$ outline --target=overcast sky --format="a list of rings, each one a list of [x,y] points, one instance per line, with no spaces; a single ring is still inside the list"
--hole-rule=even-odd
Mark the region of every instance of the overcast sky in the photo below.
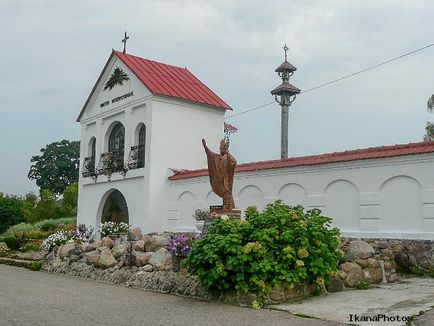
[[[75,120],[112,49],[122,49],[121,40],[125,29],[130,36],[127,52],[136,55],[174,65],[185,66],[234,108],[233,114],[273,101],[270,91],[282,82],[273,70],[283,62],[283,43],[291,48],[287,59],[298,68],[290,82],[304,90],[422,47],[434,43],[434,2],[430,0],[322,1],[289,0],[279,1],[222,1],[150,1],[146,0],[100,1],[40,1],[0,0],[0,57],[2,64],[0,86],[1,139],[0,144],[0,192],[19,194],[37,190],[36,184],[27,178],[31,157],[47,144],[64,139],[79,140],[80,125]],[[289,127],[289,156],[297,156],[400,143],[422,141],[426,121],[434,118],[426,112],[426,101],[434,91],[434,46],[423,51],[347,80],[299,96],[291,107]],[[238,133],[232,136],[231,151],[239,162],[274,159],[280,158],[280,110],[277,104],[227,120],[239,128]]]

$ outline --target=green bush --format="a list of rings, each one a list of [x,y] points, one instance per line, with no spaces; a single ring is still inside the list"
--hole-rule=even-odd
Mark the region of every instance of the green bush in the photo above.
[[[298,283],[306,282],[319,285],[329,282],[330,278],[337,270],[337,264],[343,253],[337,248],[339,241],[339,230],[335,228],[330,228],[330,218],[320,215],[320,210],[316,209],[305,211],[302,206],[292,207],[284,205],[280,200],[268,205],[261,214],[252,206],[246,213],[246,220],[240,221],[220,218],[214,221],[209,227],[207,235],[193,244],[190,255],[186,258],[185,263],[190,273],[198,276],[203,284],[211,289],[222,290],[237,290],[242,292],[265,293],[277,286],[286,286],[291,287]]]
[[[19,243],[18,239],[12,236],[8,236],[1,239],[0,238],[0,242],[4,242],[11,250],[18,250],[20,246]]]
[[[47,222],[43,224],[40,228],[41,231],[51,231],[55,229],[56,228],[56,224],[49,222]]]
[[[43,264],[39,261],[35,261],[31,263],[30,269],[33,271],[39,271],[41,269],[42,265]]]
[[[25,244],[19,249],[23,252],[32,251],[40,251],[41,249],[41,245],[39,243],[33,242],[29,242]]]
[[[0,193],[0,234],[4,232],[7,228],[24,220],[23,213],[23,203],[21,198],[16,196],[2,195],[4,194]]]

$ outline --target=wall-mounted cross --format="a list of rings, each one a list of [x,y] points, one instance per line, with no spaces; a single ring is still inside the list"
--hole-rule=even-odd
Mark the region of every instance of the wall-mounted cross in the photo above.
[[[124,38],[123,37],[122,41],[124,44],[123,53],[126,53],[126,45],[128,38],[129,40],[129,35],[128,37],[126,32],[125,31]]]
[[[287,61],[287,50],[289,50],[289,49],[286,44],[285,44],[283,48],[285,53],[285,61]]]

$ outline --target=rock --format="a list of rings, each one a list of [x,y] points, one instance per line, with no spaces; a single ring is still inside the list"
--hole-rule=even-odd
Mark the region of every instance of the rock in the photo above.
[[[73,254],[78,254],[79,252],[80,251],[76,248],[76,244],[73,242],[69,242],[71,243],[66,243],[66,244],[61,246],[59,250],[59,255],[61,259],[69,257]]]
[[[113,248],[113,247],[115,243],[113,239],[112,241],[112,239],[108,237],[104,237],[103,239],[102,237],[101,243],[102,241],[101,246],[105,246],[109,248],[109,249]]]
[[[91,243],[89,243],[92,249],[92,251],[98,249],[96,248],[101,247],[101,240],[97,240]]]
[[[272,301],[279,302],[283,302],[285,300],[285,296],[283,291],[275,290],[273,290],[269,292],[268,296]]]
[[[138,252],[139,257],[141,265],[144,266],[150,263],[149,262],[149,261],[154,253],[152,252]]]
[[[362,269],[358,264],[350,262],[347,262],[340,265],[339,264],[339,269],[344,272],[345,272],[346,275],[344,281],[344,285],[348,287],[353,287],[357,284],[365,279],[365,277]]]
[[[89,252],[94,250],[97,249],[93,247],[93,245],[87,242],[81,244],[80,248],[82,252]]]
[[[390,270],[395,269],[395,265],[394,261],[386,260],[388,261],[384,261],[384,266],[385,270]]]
[[[168,250],[164,248],[160,248],[153,254],[149,261],[149,263],[153,266],[158,269],[162,269],[170,266],[171,265],[172,255]]]
[[[368,243],[364,241],[357,239],[349,244],[347,248],[346,247],[346,252],[344,256],[344,261],[349,262],[353,262],[360,259],[361,260],[369,258],[373,256],[375,252],[374,248]]]
[[[95,265],[98,267],[103,268],[107,268],[115,266],[117,263],[117,261],[112,254],[110,250],[111,249],[106,249],[102,251],[98,260]]]
[[[85,253],[83,257],[85,260],[87,264],[91,265],[95,265],[95,263],[99,260],[100,254],[101,253],[97,250],[96,250],[89,252]]]
[[[112,250],[112,252],[113,256],[117,259],[124,255],[125,254],[128,247],[128,244],[126,243],[118,243],[120,244],[115,244]]]
[[[327,291],[331,293],[343,291],[344,289],[344,284],[342,280],[338,277],[332,277],[332,278],[329,285],[326,285],[326,287]]]
[[[144,252],[145,250],[145,241],[143,240],[139,240],[134,243],[134,250],[139,251],[140,251]]]
[[[69,261],[70,263],[77,262],[80,260],[80,256],[78,255],[73,254],[73,255],[70,256]]]
[[[159,250],[160,248],[164,248],[168,246],[170,242],[170,235],[163,236],[161,235],[152,235],[145,243],[146,251],[155,252]]]
[[[141,239],[142,237],[142,233],[140,228],[138,227],[133,229],[128,232],[128,240],[132,241],[136,241]]]
[[[368,267],[368,260],[363,260],[359,259],[355,261],[358,265],[360,265],[363,269]]]
[[[103,246],[99,247],[95,249],[98,250],[100,252],[105,251],[103,250],[109,249],[109,247]]]
[[[368,261],[368,266],[367,270],[369,271],[369,275],[368,280],[372,283],[380,283],[382,280],[383,279],[381,267],[379,262],[376,260],[372,258],[369,258]]]
[[[151,264],[147,264],[145,265],[144,265],[142,269],[143,269],[144,272],[152,272],[153,270],[153,266]]]
[[[346,278],[346,273],[343,271],[338,271],[338,273],[337,273],[339,277],[343,280]]]
[[[149,262],[149,261],[154,253],[155,252],[146,252],[144,253],[140,253],[139,255],[141,262],[142,265],[144,266],[150,263]]]

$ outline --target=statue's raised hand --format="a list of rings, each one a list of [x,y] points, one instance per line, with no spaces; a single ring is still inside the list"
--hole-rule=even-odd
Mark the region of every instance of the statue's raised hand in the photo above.
[[[207,146],[206,143],[205,139],[202,139],[202,144],[205,148]]]

